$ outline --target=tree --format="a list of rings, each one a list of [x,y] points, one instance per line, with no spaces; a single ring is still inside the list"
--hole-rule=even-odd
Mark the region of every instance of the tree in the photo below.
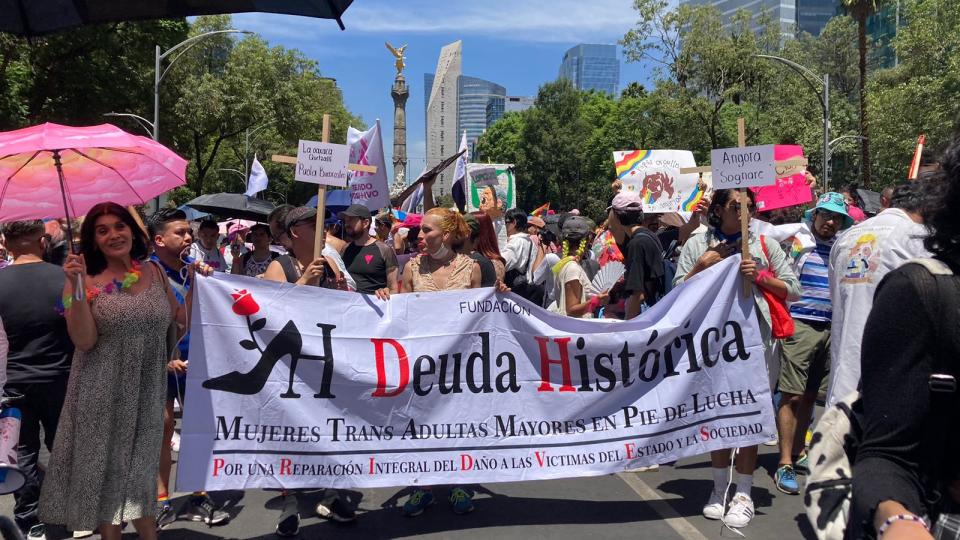
[[[852,16],[857,24],[857,44],[859,56],[859,78],[860,126],[859,134],[863,137],[861,141],[861,161],[862,173],[861,180],[866,186],[871,184],[871,172],[870,151],[869,126],[867,114],[867,63],[868,47],[866,38],[867,22],[868,17],[877,10],[878,5],[877,0],[843,0],[843,5]]]

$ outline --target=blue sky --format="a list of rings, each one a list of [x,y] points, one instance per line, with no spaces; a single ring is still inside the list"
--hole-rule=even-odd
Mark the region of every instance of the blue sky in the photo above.
[[[578,43],[616,43],[637,19],[630,0],[411,0],[356,0],[342,18],[347,30],[341,32],[334,21],[258,13],[234,15],[234,28],[257,32],[271,44],[300,49],[309,57],[317,61],[324,76],[336,78],[349,109],[370,125],[379,117],[383,129],[385,151],[389,161],[392,151],[393,105],[389,94],[395,73],[393,55],[384,47],[384,40],[395,46],[408,44],[405,74],[410,91],[407,107],[409,174],[418,175],[425,164],[423,73],[434,72],[441,46],[459,39],[463,41],[463,74],[494,81],[506,87],[509,95],[535,95],[540,85],[556,79],[563,53]],[[646,84],[650,79],[649,68],[624,62],[621,55],[621,89],[634,80]]]

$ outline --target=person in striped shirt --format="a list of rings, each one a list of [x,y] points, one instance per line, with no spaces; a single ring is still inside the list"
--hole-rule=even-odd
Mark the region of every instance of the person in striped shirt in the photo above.
[[[831,249],[839,232],[854,224],[846,203],[841,193],[829,192],[819,198],[815,208],[805,214],[803,234],[794,238],[790,254],[794,271],[800,278],[801,298],[790,304],[789,309],[795,325],[795,334],[783,340],[781,351],[781,368],[778,383],[781,396],[778,412],[778,427],[780,446],[780,462],[774,477],[777,489],[788,494],[800,493],[795,471],[805,472],[807,468],[806,456],[802,451],[813,407],[818,395],[825,395],[830,358],[831,305],[828,267]]]

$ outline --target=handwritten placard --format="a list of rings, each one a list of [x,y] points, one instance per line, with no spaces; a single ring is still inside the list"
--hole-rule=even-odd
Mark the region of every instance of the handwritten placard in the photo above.
[[[300,140],[298,146],[295,177],[296,181],[339,187],[346,187],[348,178],[349,146],[340,144],[325,143],[314,141]]]
[[[803,148],[798,145],[776,145],[774,155],[778,163],[777,168],[777,177],[775,185],[756,188],[752,188],[756,196],[756,204],[759,211],[771,211],[776,209],[805,204],[813,200],[812,191],[806,180],[804,166],[785,166],[779,163],[790,159],[803,157]]]
[[[714,189],[727,189],[768,186],[776,184],[776,175],[774,159],[774,145],[766,145],[736,148],[712,149],[711,154],[711,167],[713,185]]]

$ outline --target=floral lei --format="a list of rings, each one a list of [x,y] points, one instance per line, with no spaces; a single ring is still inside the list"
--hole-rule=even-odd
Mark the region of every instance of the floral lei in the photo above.
[[[107,294],[118,293],[131,287],[139,281],[142,273],[142,266],[139,261],[133,260],[131,265],[132,269],[125,273],[122,280],[113,280],[102,287],[87,287],[85,291],[85,296],[88,301],[92,301],[102,294]],[[57,312],[62,315],[72,307],[74,299],[73,294],[68,294],[58,301]]]

